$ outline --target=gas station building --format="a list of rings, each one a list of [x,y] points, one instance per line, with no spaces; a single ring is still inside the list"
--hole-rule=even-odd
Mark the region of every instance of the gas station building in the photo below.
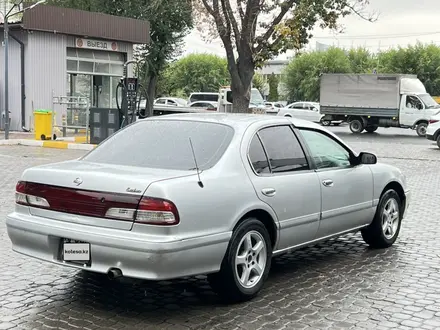
[[[33,128],[33,111],[37,109],[51,109],[53,105],[53,96],[81,96],[90,98],[90,108],[116,108],[116,88],[120,79],[124,74],[124,63],[133,59],[134,44],[149,44],[149,22],[84,11],[44,5],[40,5],[21,14],[10,18],[9,23],[9,91],[10,131],[19,131]],[[2,128],[4,124],[4,47],[0,47],[0,105]],[[3,45],[3,24],[0,24],[0,40]],[[128,67],[128,75],[133,75],[133,65]]]

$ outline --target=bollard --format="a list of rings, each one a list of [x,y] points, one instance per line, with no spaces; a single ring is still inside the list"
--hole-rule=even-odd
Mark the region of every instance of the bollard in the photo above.
[[[63,134],[63,137],[66,137],[67,135],[67,118],[66,114],[63,114],[62,117]]]

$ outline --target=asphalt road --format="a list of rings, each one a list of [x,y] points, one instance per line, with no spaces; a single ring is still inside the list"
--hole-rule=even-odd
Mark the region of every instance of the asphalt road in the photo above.
[[[24,169],[30,166],[60,160],[70,159],[83,155],[81,151],[4,146],[0,148],[1,193],[0,204],[0,329],[229,329],[400,329],[440,329],[440,148],[410,130],[380,129],[374,134],[353,135],[344,126],[330,128],[357,150],[375,152],[381,161],[400,167],[407,175],[412,192],[412,202],[399,239],[391,249],[378,251],[370,250],[363,242],[358,234],[340,238],[275,259],[268,282],[259,296],[251,302],[233,306],[222,305],[212,292],[203,276],[167,282],[154,283],[124,279],[120,282],[109,282],[105,276],[84,273],[26,258],[12,252],[4,223],[5,215],[13,209],[15,183]]]

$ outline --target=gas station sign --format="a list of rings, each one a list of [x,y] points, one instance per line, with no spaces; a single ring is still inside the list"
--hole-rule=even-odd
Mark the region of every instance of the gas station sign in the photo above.
[[[77,48],[91,49],[109,51],[118,51],[118,46],[117,42],[109,41],[97,40],[81,38],[76,38],[76,42],[75,43]]]

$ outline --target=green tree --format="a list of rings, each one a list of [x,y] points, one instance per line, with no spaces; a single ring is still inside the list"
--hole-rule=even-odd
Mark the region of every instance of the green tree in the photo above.
[[[400,47],[400,48],[382,52],[377,57],[379,72],[386,73],[415,74],[425,86],[428,93],[432,95],[440,95],[440,47],[432,44],[426,45],[419,43],[414,46]]]
[[[252,84],[254,88],[258,89],[262,96],[264,94],[266,84],[266,80],[262,74],[260,73],[255,73],[253,79]]]
[[[351,67],[351,71],[354,73],[372,73],[376,67],[376,62],[375,58],[367,49],[363,48],[355,48],[349,50],[347,54]]]
[[[277,76],[273,73],[269,76],[268,82],[269,84],[269,92],[268,101],[273,102],[278,101],[279,99],[279,95],[278,90],[279,80]]]
[[[319,101],[320,85],[320,75],[324,73],[352,73],[352,66],[347,55],[343,50],[336,48],[331,48],[324,52],[316,51],[302,54],[291,61],[286,68],[283,77],[283,81],[284,85],[287,90],[287,97],[289,101],[296,101],[300,100],[307,101]]]
[[[167,62],[174,58],[178,53],[184,37],[188,34],[193,25],[191,0],[151,0],[149,1],[141,0],[52,0],[48,2],[55,5],[103,13],[113,15],[146,20],[150,21],[150,43],[147,45],[142,45],[136,52],[135,56],[141,63],[138,68],[147,91],[148,98],[147,109],[148,114],[152,116],[152,106],[156,91],[157,81]]]
[[[166,94],[173,95],[179,90],[188,95],[192,92],[218,92],[221,86],[230,85],[230,79],[227,67],[227,63],[226,59],[215,55],[207,54],[191,54],[169,65],[164,72],[161,84],[165,87],[163,91]]]
[[[360,11],[369,0],[273,0],[269,1],[251,0],[246,1],[240,0],[194,0],[194,6],[198,5],[197,10],[201,29],[207,31],[209,25],[213,26],[214,35],[220,38],[225,48],[231,80],[231,88],[233,96],[233,108],[235,112],[249,112],[250,88],[255,70],[268,60],[290,49],[300,49],[311,37],[311,31],[318,25],[324,28],[338,29],[338,19],[351,13],[355,12],[361,15]]]

